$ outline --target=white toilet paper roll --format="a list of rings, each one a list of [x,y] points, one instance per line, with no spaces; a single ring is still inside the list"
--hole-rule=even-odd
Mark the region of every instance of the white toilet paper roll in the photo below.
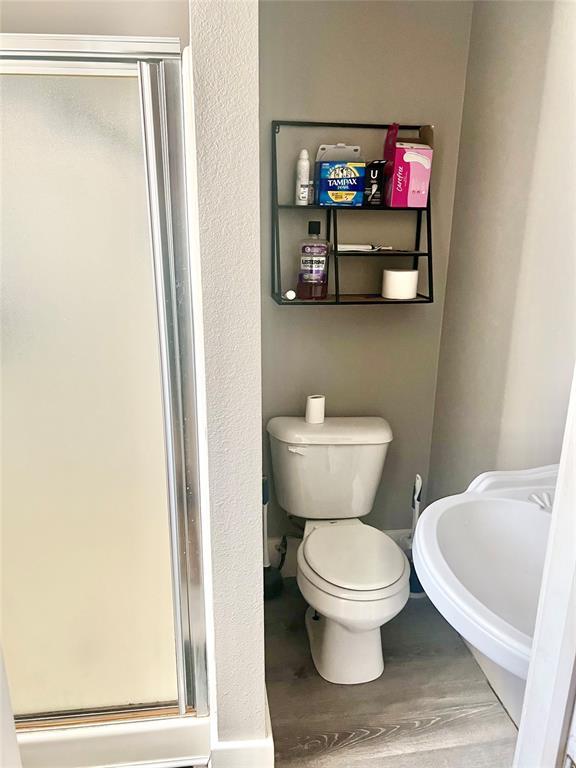
[[[307,397],[306,410],[306,422],[312,424],[320,424],[324,422],[325,412],[325,396],[321,395],[313,395]]]
[[[418,274],[418,270],[392,269],[383,269],[382,292],[382,297],[390,299],[411,299],[416,298],[417,294]]]

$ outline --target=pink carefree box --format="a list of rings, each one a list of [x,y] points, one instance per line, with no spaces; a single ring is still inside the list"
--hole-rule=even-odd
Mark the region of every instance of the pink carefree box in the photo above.
[[[385,199],[387,205],[391,207],[409,207],[422,208],[426,207],[427,203],[432,161],[433,149],[428,145],[409,142],[397,141],[394,148],[393,169],[386,182]]]

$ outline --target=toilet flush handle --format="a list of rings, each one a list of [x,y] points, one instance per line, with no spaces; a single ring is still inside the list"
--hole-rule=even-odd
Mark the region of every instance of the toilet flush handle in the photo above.
[[[302,446],[288,445],[288,452],[300,455],[305,455],[306,453],[306,447]]]

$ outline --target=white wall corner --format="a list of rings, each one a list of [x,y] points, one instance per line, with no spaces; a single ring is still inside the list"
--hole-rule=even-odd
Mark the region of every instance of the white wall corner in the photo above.
[[[267,737],[255,740],[227,741],[218,742],[212,752],[208,768],[274,768],[274,750],[272,737],[270,733]]]
[[[209,768],[274,768],[274,748],[269,708],[266,700],[266,736],[260,739],[225,741],[219,741],[212,746]]]
[[[260,260],[259,171],[257,159],[258,139],[258,5],[256,0],[190,0],[190,69],[186,84],[196,120],[188,135],[193,140],[198,178],[198,225],[196,249],[200,260],[206,391],[205,435],[207,442],[212,600],[206,599],[214,630],[208,641],[208,658],[213,765],[239,764],[240,755],[260,750],[267,737],[265,696],[261,508],[261,469]],[[242,178],[242,195],[233,194],[238,178]],[[227,753],[234,754],[233,763],[225,763]],[[230,77],[230,61],[234,61],[234,77]]]

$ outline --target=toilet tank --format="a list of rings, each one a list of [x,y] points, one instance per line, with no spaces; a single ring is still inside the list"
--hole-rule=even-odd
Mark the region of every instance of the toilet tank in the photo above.
[[[303,417],[275,417],[268,422],[267,429],[270,436],[274,487],[279,504],[288,514],[307,519],[337,519],[362,517],[371,511],[381,477],[388,446],[393,436],[389,424],[381,417],[329,417],[321,424],[308,424]]]

